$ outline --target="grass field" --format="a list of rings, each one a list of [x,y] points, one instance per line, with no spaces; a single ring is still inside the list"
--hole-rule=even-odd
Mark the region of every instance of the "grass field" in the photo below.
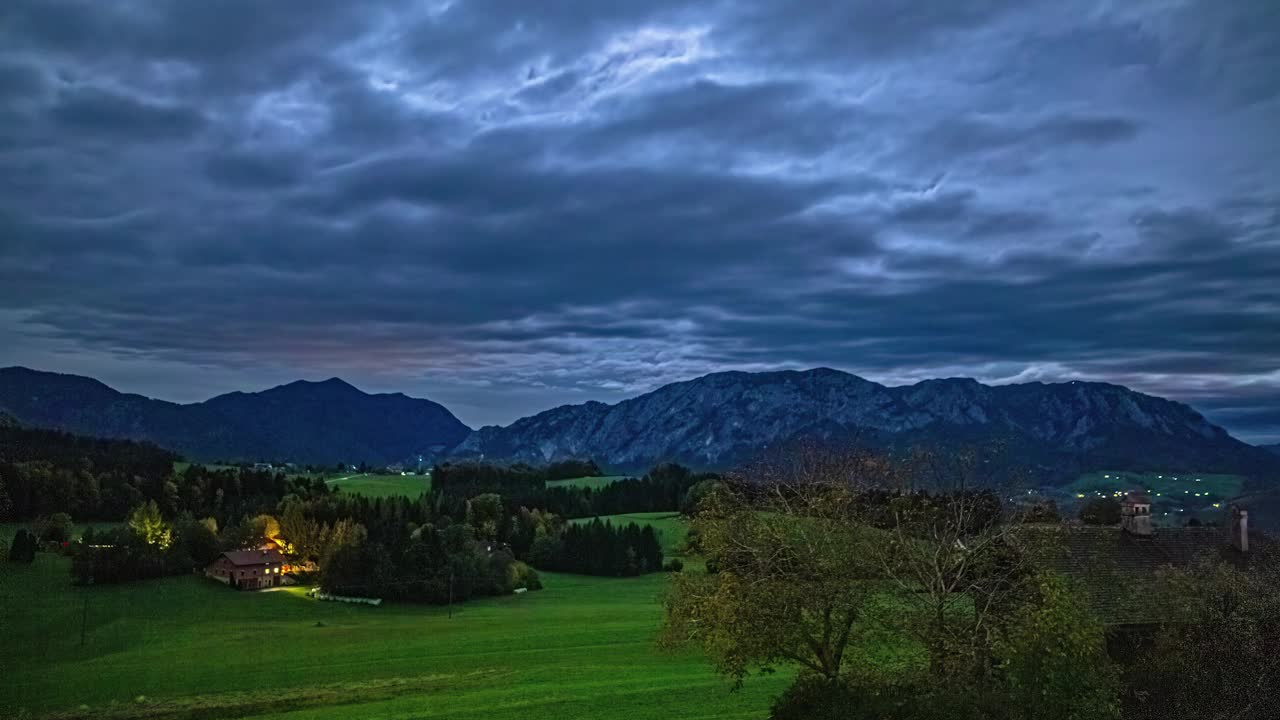
[[[599,516],[600,520],[610,522],[615,525],[625,525],[631,523],[652,526],[657,533],[665,557],[683,557],[682,552],[688,529],[688,521],[677,512],[649,512]],[[588,523],[597,518],[588,517],[571,520],[572,523]]]
[[[1226,500],[1241,494],[1244,488],[1244,478],[1236,475],[1204,473],[1146,473],[1123,471],[1099,471],[1081,475],[1066,491],[1077,499],[1093,497],[1122,497],[1126,491],[1141,489],[1148,492],[1153,502],[1152,511],[1158,522],[1165,521],[1174,524],[1180,524],[1193,516],[1205,520],[1216,520],[1225,510]]]
[[[662,612],[656,601],[668,581],[663,573],[621,580],[543,573],[545,591],[459,604],[450,620],[445,608],[401,605],[353,606],[307,599],[300,588],[241,594],[199,577],[184,577],[97,588],[71,588],[65,559],[42,553],[32,567],[0,563],[0,603],[4,642],[0,644],[0,714],[70,712],[67,717],[264,717],[293,719],[384,718],[580,719],[625,717],[629,720],[695,718],[764,718],[770,700],[788,684],[788,672],[751,680],[736,693],[696,655],[663,655],[652,646]],[[87,643],[81,648],[79,631],[87,597]]]
[[[345,492],[372,497],[404,496],[415,498],[431,489],[431,480],[429,475],[405,475],[393,474],[389,475],[355,474],[354,475],[332,478],[325,482],[334,488],[340,488]]]
[[[547,487],[584,487],[594,489],[598,489],[606,486],[621,480],[627,479],[631,476],[593,476],[549,481],[546,483]]]

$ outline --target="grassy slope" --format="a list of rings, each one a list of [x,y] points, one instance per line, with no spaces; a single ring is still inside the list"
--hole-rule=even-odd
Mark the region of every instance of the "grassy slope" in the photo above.
[[[593,489],[598,489],[606,486],[621,480],[627,479],[631,476],[597,476],[595,477],[585,477],[548,481],[546,487],[588,487]]]
[[[1226,500],[1243,493],[1244,480],[1241,476],[1209,473],[1150,473],[1119,471],[1100,471],[1083,474],[1065,490],[1076,497],[1121,496],[1129,490],[1141,489],[1149,491],[1153,502],[1153,514],[1158,522],[1178,524],[1193,516],[1206,520],[1221,520],[1226,510]]]
[[[326,482],[332,487],[339,488],[346,492],[371,497],[405,496],[415,498],[431,489],[431,480],[429,475],[385,475],[359,474],[350,476],[334,478]]]
[[[682,555],[678,551],[684,543],[688,528],[688,522],[677,512],[648,512],[601,516],[599,520],[611,522],[615,525],[625,525],[631,523],[652,526],[657,533],[665,555],[669,557]],[[596,518],[580,518],[569,521],[575,523],[588,523]]]
[[[277,703],[291,694],[327,703],[316,687],[347,682],[338,704],[276,713],[263,703],[221,709],[217,717],[249,716],[265,707],[270,717],[309,718],[566,718],[760,718],[788,678],[779,675],[752,680],[735,694],[698,657],[659,654],[651,643],[662,613],[656,599],[667,582],[663,574],[630,579],[605,579],[544,573],[545,590],[520,596],[489,599],[458,606],[451,621],[443,608],[395,605],[374,608],[312,601],[296,590],[241,594],[201,578],[185,577],[84,590],[68,586],[66,560],[42,554],[31,568],[0,562],[0,614],[5,642],[0,643],[0,716],[24,707],[40,712],[89,705],[92,710],[127,707],[140,694],[154,702],[198,694],[210,705],[231,702],[228,690]],[[78,647],[82,599],[89,596],[88,644]],[[394,698],[376,690],[377,680],[408,683]]]

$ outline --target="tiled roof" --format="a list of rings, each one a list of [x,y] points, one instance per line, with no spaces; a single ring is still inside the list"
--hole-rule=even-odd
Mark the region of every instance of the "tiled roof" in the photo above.
[[[1240,555],[1231,547],[1227,529],[1218,527],[1157,528],[1152,536],[1134,536],[1116,527],[1029,526],[1030,551],[1044,565],[1073,581],[1086,595],[1092,608],[1106,624],[1130,624],[1156,622],[1169,616],[1169,604],[1177,600],[1160,596],[1157,573],[1163,568],[1187,566],[1200,557],[1217,557],[1240,560]]]
[[[237,550],[224,552],[223,556],[236,566],[244,566],[261,565],[269,563],[279,564],[283,563],[284,557],[277,550]]]

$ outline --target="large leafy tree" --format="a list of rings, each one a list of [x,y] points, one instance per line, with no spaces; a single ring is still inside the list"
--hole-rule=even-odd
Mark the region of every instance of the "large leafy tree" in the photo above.
[[[774,708],[774,717],[1049,718],[1072,720],[1114,717],[1116,686],[1104,652],[1102,630],[1079,599],[1061,582],[1037,572],[1021,544],[1015,516],[1006,516],[995,494],[972,490],[982,463],[969,456],[919,456],[891,461],[857,453],[834,454],[803,447],[782,460],[730,480],[705,498],[692,525],[711,572],[678,575],[666,600],[666,619],[659,642],[667,646],[697,643],[723,673],[740,682],[754,669],[788,663],[803,670],[795,687]],[[867,660],[887,646],[901,649],[907,657]]]
[[[466,506],[466,519],[475,531],[477,538],[487,541],[495,539],[501,527],[504,514],[504,510],[501,496],[494,493],[485,493],[470,499]]]
[[[1091,614],[1078,593],[1073,592],[1064,580],[1052,575],[1038,573],[1029,584],[1028,593],[1005,620],[994,648],[1008,717],[1020,720],[1102,720],[1119,717],[1119,676],[1107,656],[1103,625]]]
[[[740,682],[754,669],[768,669],[780,663],[793,663],[830,682],[839,679],[845,663],[846,652],[873,586],[867,582],[880,576],[867,547],[873,540],[861,526],[852,522],[855,500],[851,484],[861,482],[869,468],[861,457],[839,458],[812,451],[783,466],[764,465],[738,483],[717,488],[703,499],[693,525],[713,573],[689,573],[676,576],[666,600],[666,620],[660,641],[667,648],[693,642],[707,652],[721,672]]]
[[[164,519],[156,502],[152,500],[137,506],[129,515],[127,524],[131,531],[146,543],[162,550],[168,549],[173,543],[173,526]]]
[[[1280,559],[1271,548],[1263,548],[1241,567],[1210,557],[1186,569],[1165,571],[1161,596],[1176,599],[1169,604],[1175,621],[1162,626],[1148,655],[1139,662],[1130,683],[1135,687],[1126,715],[1136,718],[1196,717],[1217,720],[1259,720],[1276,717],[1280,686],[1280,593]]]

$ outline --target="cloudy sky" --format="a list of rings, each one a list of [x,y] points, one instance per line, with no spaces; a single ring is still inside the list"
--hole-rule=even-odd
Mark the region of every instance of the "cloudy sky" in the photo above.
[[[231,0],[4,0],[0,23],[0,363],[93,375],[119,388],[183,402],[296,379],[341,376],[368,390],[398,390],[443,401],[468,424],[501,423],[559,403],[616,399],[711,371],[833,366],[890,384],[965,374],[989,382],[1099,378],[1189,402],[1248,441],[1280,441],[1280,8],[1274,0],[698,2]]]

